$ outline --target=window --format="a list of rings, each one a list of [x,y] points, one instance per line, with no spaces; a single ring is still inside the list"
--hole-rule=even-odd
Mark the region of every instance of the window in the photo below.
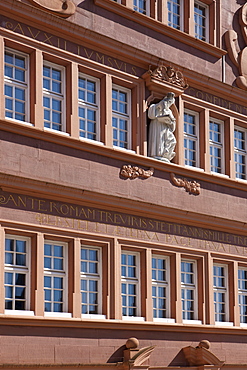
[[[239,304],[240,318],[240,322],[243,323],[247,323],[247,270],[243,269],[239,269],[238,272],[238,290]]]
[[[198,121],[199,115],[195,112],[189,111],[185,111],[184,114],[184,147],[185,165],[196,167],[198,167],[199,163],[198,136]]]
[[[66,303],[65,299],[66,295],[66,261],[65,254],[66,250],[66,245],[61,243],[47,241],[44,246],[44,285],[45,301],[44,310],[47,312],[62,312],[66,311]]]
[[[195,302],[196,298],[196,276],[195,271],[196,265],[194,261],[183,260],[181,263],[181,286],[182,308],[182,316],[183,320],[195,320],[196,318]]]
[[[246,138],[246,131],[240,128],[235,128],[234,133],[234,145],[235,155],[234,153],[235,161],[235,170],[236,178],[245,179],[246,179]]]
[[[172,27],[177,29],[181,29],[182,28],[181,9],[181,0],[169,0],[167,1],[168,13],[168,25]]]
[[[138,316],[138,304],[139,282],[139,276],[138,263],[137,265],[138,259],[138,254],[127,252],[123,252],[121,256],[121,265],[122,285],[121,283],[122,289],[122,316]]]
[[[213,273],[214,295],[215,317],[215,322],[223,322],[227,321],[226,318],[226,306],[227,284],[227,266],[223,265],[214,265],[213,268]]]
[[[63,123],[65,115],[64,92],[64,87],[65,72],[63,67],[46,62],[43,67],[43,95],[44,117],[44,127],[59,131],[64,131]]]
[[[153,310],[153,318],[166,318],[169,316],[168,309],[168,260],[161,256],[152,256],[152,288]]]
[[[149,10],[149,0],[133,0],[133,9],[138,12],[144,14],[149,15],[150,11]]]
[[[210,118],[209,127],[210,152],[210,159],[211,171],[213,172],[222,173],[223,171],[223,123],[217,120]]]
[[[30,241],[29,239],[17,236],[6,236],[5,243],[5,277],[4,281],[5,289],[5,309],[12,310],[28,310],[29,300],[28,283],[29,285],[29,254],[28,252]]]
[[[130,90],[125,89],[121,87],[114,85],[112,91],[112,116],[113,138],[113,145],[116,146],[127,149],[129,149],[130,143]]]
[[[101,267],[100,262],[100,251],[99,249],[82,246],[81,249],[81,314],[99,314],[100,312],[100,284],[100,271]]]
[[[89,76],[80,75],[78,83],[79,110],[79,133],[80,137],[81,137],[93,140],[98,140],[99,138],[99,85],[99,81]]]
[[[28,121],[27,111],[28,91],[28,59],[27,55],[18,52],[10,49],[6,49],[5,52],[4,78],[5,104],[5,117],[15,119],[21,121]]]
[[[198,1],[195,1],[194,6],[194,12],[195,32],[195,37],[201,40],[206,41],[207,37],[207,13],[208,9],[206,5]]]

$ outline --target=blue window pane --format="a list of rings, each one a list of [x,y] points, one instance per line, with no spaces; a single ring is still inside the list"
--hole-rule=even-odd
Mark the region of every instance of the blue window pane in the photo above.
[[[97,269],[97,263],[94,263],[90,262],[89,265],[89,272],[92,273],[97,273],[98,272]]]
[[[50,68],[45,66],[43,66],[43,75],[46,77],[50,77]]]
[[[17,69],[15,69],[15,79],[22,82],[25,82],[25,71]]]
[[[16,252],[18,252],[25,253],[26,251],[26,241],[16,240]]]
[[[26,276],[25,274],[17,273],[16,272],[15,279],[15,284],[21,286],[25,286]]]
[[[7,273],[6,271],[5,276],[5,284],[13,285],[13,273]]]
[[[55,290],[54,293],[54,301],[58,302],[62,302],[63,300],[63,292],[59,290]]]
[[[14,61],[13,54],[6,52],[5,55],[4,61],[9,64],[14,64]]]
[[[45,302],[45,312],[51,312],[51,303]]]
[[[84,102],[85,100],[85,91],[84,90],[80,90],[79,88],[79,99],[83,100]]]
[[[16,299],[25,299],[25,288],[23,287],[24,288],[20,287],[16,287],[15,290],[15,295]]]
[[[47,276],[46,276],[44,278],[44,287],[49,288],[51,288],[51,282],[52,284],[51,277]]]
[[[5,72],[4,72],[6,77],[13,78],[13,67],[7,66],[5,66]]]
[[[45,289],[45,293],[44,291],[45,295],[45,301],[51,301],[51,290]]]
[[[25,301],[16,301],[15,304],[15,310],[25,310],[26,309],[25,306]]]
[[[43,102],[44,107],[49,108],[50,108],[50,99],[46,97],[44,97]]]
[[[60,70],[52,69],[52,79],[59,81],[61,81],[61,72]]]
[[[60,95],[61,91],[61,82],[52,81],[52,91],[56,93],[59,93]]]
[[[98,291],[97,286],[98,285],[97,281],[91,280],[89,282],[89,290],[92,292],[96,292]]]
[[[58,277],[54,277],[54,288],[57,289],[63,289],[63,278]]]
[[[63,246],[58,245],[54,245],[54,256],[57,257],[63,257]]]
[[[24,69],[25,67],[25,58],[24,58],[20,56],[16,55],[15,58],[15,64],[16,66]]]
[[[81,78],[80,79],[79,77],[78,82],[79,87],[85,89],[85,79]]]
[[[7,286],[5,288],[5,298],[9,298],[9,299],[13,298],[13,287]]]
[[[63,311],[63,307],[62,303],[54,303],[54,312],[62,312]]]
[[[50,80],[49,80],[45,78],[43,78],[43,85],[44,89],[50,90]]]
[[[13,304],[13,302],[11,301],[7,301],[6,299],[5,304],[5,309],[7,309],[12,310]]]
[[[82,261],[81,264],[81,272],[86,272],[84,273],[88,272],[87,266],[88,266],[86,262]]]
[[[16,254],[16,265],[22,266],[26,266],[26,255],[24,254]]]
[[[59,270],[63,270],[63,259],[54,258],[54,269]]]
[[[5,253],[5,263],[8,264],[12,264],[13,265],[14,264],[13,255],[12,253]]]
[[[6,85],[5,86],[5,94],[6,96],[13,97],[13,87]]]
[[[51,258],[47,257],[45,257],[44,260],[44,267],[50,269],[51,267]]]
[[[83,291],[87,291],[87,280],[81,280],[81,290]]]

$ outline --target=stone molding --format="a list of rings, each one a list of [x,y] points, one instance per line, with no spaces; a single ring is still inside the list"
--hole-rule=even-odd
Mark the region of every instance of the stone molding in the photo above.
[[[74,14],[76,10],[76,7],[72,0],[29,0],[32,4],[33,5],[42,9],[46,11],[54,13],[59,16],[64,17],[68,17]]]

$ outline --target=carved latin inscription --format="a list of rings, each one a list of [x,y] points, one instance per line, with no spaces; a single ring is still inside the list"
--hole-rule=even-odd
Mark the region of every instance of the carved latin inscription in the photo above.
[[[170,175],[172,183],[177,186],[180,187],[184,187],[185,191],[195,195],[199,195],[200,193],[200,184],[195,181],[194,180],[190,181],[185,178],[177,178],[174,173],[171,173]]]

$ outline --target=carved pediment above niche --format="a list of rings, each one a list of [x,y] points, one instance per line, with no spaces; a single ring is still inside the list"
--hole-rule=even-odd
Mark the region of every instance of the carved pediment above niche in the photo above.
[[[181,71],[177,70],[171,66],[166,66],[162,64],[153,70],[149,69],[142,77],[145,81],[146,85],[150,91],[153,97],[161,98],[169,92],[173,92],[177,96],[181,95],[188,86],[187,82],[184,77]]]
[[[54,13],[59,16],[64,17],[68,17],[74,14],[76,9],[76,7],[72,0],[29,0],[29,2],[38,7],[49,12]]]

